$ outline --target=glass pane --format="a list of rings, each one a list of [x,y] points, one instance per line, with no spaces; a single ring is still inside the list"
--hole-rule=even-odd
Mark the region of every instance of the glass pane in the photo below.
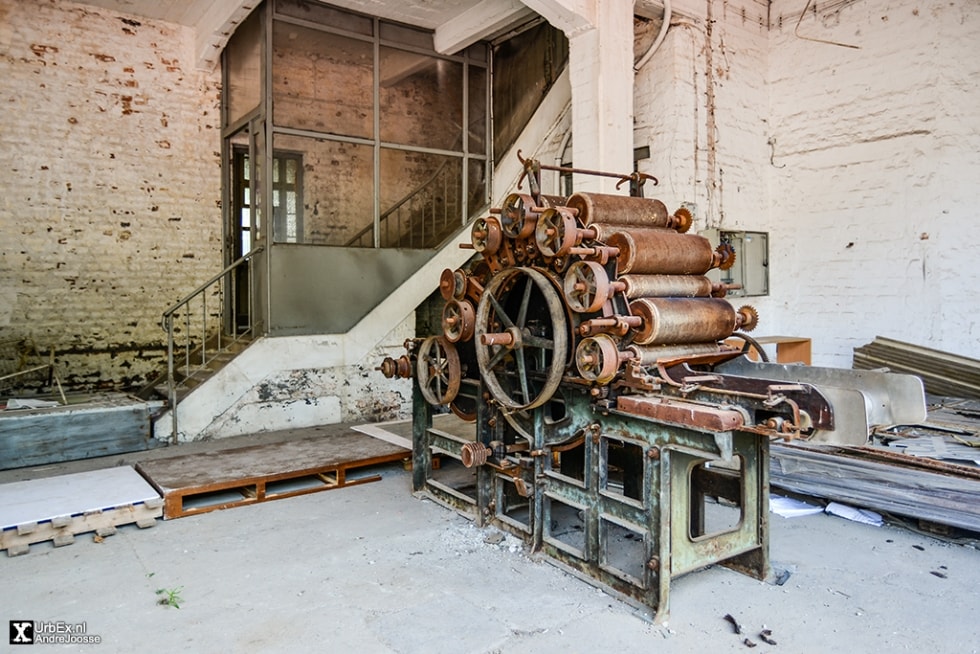
[[[400,43],[430,50],[434,49],[432,32],[418,29],[402,25],[397,25],[389,23],[381,23],[380,28],[380,39]]]
[[[287,184],[296,184],[297,160],[293,159],[290,159],[285,162],[286,164],[286,180]]]
[[[468,103],[468,152],[484,154],[486,150],[487,116],[487,73],[486,69],[470,65],[469,69]]]
[[[275,9],[277,13],[324,25],[328,25],[334,28],[369,36],[373,36],[373,19],[367,16],[349,13],[345,11],[326,6],[317,1],[297,0],[277,0]]]
[[[297,195],[295,191],[287,191],[285,194],[286,201],[285,205],[286,225],[286,242],[294,243],[299,242],[299,217],[297,213]]]
[[[467,219],[473,218],[475,213],[484,207],[489,201],[487,194],[486,161],[470,159],[468,163],[468,196]]]
[[[432,57],[390,48],[381,48],[380,79],[381,141],[386,142],[457,151],[462,150],[462,64]]]
[[[257,107],[261,99],[261,53],[262,49],[261,34],[261,7],[255,11],[239,26],[229,41],[224,54],[226,63],[228,88],[226,90],[228,106],[228,124],[233,123]]]
[[[485,43],[480,42],[472,45],[466,50],[466,53],[471,60],[485,63],[487,62],[488,50]]]
[[[251,236],[249,231],[243,230],[241,234],[242,245],[242,249],[243,253],[248,253],[251,249]]]
[[[295,205],[297,230],[296,242],[312,244],[354,247],[373,247],[373,148],[368,146],[286,135],[275,135],[275,150],[289,151],[289,156],[301,157],[301,164],[297,160],[298,194],[295,200],[285,195],[286,231],[288,236],[288,211]]]
[[[419,248],[434,248],[462,226],[462,187],[461,180],[462,158],[388,149],[381,149],[381,205],[380,238],[382,247]]]
[[[273,101],[275,125],[350,136],[373,138],[373,47],[371,43],[276,21],[273,32]]]
[[[250,226],[250,209],[246,207],[241,210],[241,219],[240,224],[242,228],[248,229]]]

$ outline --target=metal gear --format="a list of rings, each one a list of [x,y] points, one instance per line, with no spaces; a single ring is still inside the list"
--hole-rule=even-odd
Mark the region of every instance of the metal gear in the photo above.
[[[679,233],[687,233],[689,230],[693,222],[693,215],[687,208],[681,207],[675,211],[673,215],[674,221],[674,229]]]
[[[738,318],[738,325],[740,330],[747,332],[751,332],[758,325],[759,319],[758,311],[752,305],[744,305],[737,310]]]
[[[721,243],[715,250],[721,257],[721,261],[718,267],[721,270],[728,270],[732,268],[737,258],[734,247],[729,243]]]

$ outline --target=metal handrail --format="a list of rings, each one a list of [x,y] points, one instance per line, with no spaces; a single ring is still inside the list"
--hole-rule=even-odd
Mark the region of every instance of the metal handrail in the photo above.
[[[180,310],[186,307],[184,314],[185,334],[184,347],[184,363],[185,379],[192,374],[191,354],[192,350],[190,303],[200,295],[202,302],[200,354],[200,364],[196,367],[195,372],[204,368],[226,348],[241,340],[243,336],[251,334],[255,328],[254,315],[254,304],[250,282],[248,292],[249,316],[250,326],[242,332],[236,332],[223,348],[222,341],[225,302],[220,284],[242,265],[249,264],[249,280],[253,279],[252,259],[265,248],[258,246],[226,267],[221,271],[189,293],[163,312],[161,324],[168,337],[167,385],[172,427],[171,441],[176,445],[178,438],[177,415],[177,392],[178,384],[175,377],[175,318]],[[215,347],[212,356],[208,358],[208,340],[207,291],[217,283],[219,287],[219,325]],[[235,287],[232,283],[232,304],[236,303]]]
[[[449,165],[455,161],[448,160],[443,162],[437,170],[426,180],[415,189],[411,191],[380,215],[378,223],[380,231],[381,224],[385,222],[397,211],[403,206],[429,189],[429,187],[435,183]],[[374,229],[373,223],[366,226],[356,234],[346,243],[346,247],[351,247],[365,235]],[[411,227],[414,228],[414,221]],[[462,216],[460,220],[462,223]]]

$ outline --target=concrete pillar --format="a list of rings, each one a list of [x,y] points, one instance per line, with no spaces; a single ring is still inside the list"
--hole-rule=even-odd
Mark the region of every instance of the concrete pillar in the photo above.
[[[633,9],[630,0],[522,0],[529,6],[566,34],[570,44],[570,78],[572,93],[572,107],[573,161],[575,166],[606,171],[628,173],[632,171],[633,135]],[[615,193],[616,180],[611,178],[576,175],[573,182],[576,190]],[[628,194],[628,186],[624,185],[618,193]]]

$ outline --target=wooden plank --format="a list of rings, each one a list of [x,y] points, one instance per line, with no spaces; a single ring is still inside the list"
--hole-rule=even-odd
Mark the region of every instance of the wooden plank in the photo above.
[[[359,425],[350,427],[354,430],[372,437],[410,449],[412,448],[412,420],[397,420],[392,421]],[[452,414],[433,415],[433,426],[448,432],[462,436],[471,441],[475,432],[475,424],[463,420]]]
[[[406,423],[411,424],[410,421],[393,421],[388,423],[376,423],[353,426],[352,429],[358,432],[386,442],[394,444],[407,449],[412,449],[412,441],[410,437],[406,438],[391,431],[390,428],[393,425],[402,425]]]

